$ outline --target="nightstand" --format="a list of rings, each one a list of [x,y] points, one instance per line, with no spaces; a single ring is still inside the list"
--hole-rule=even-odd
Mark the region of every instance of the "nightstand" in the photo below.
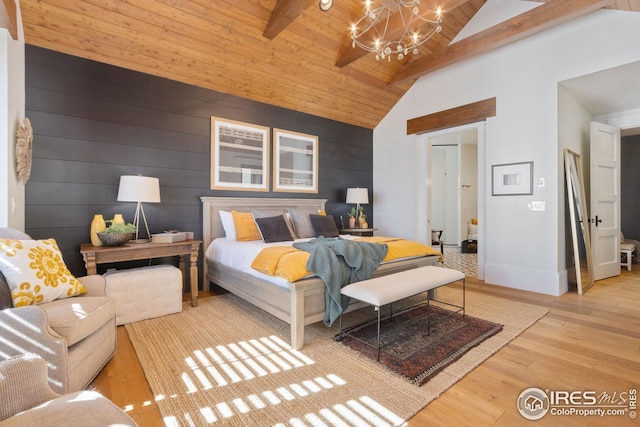
[[[339,229],[340,234],[351,234],[359,236],[373,236],[375,230],[376,232],[378,228],[367,228],[361,229],[363,228],[345,228],[343,229]]]

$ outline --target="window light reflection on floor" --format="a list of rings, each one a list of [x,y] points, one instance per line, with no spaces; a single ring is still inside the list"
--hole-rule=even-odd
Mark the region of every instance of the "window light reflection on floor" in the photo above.
[[[291,347],[278,337],[270,336],[197,350],[184,359],[187,368],[181,375],[187,394],[228,386],[232,384],[315,364],[315,361]],[[200,408],[198,413],[175,414],[164,417],[165,426],[196,425],[204,422],[211,425],[255,411],[259,411],[288,402],[305,399],[312,395],[348,385],[344,379],[333,373],[300,380],[298,383],[283,384],[273,389],[236,397],[229,401],[211,403]],[[295,426],[306,427],[364,425],[378,426],[401,425],[404,421],[391,411],[368,396],[354,396],[348,400],[283,421],[276,426]],[[164,400],[167,396],[157,395],[156,400]],[[180,396],[173,395],[169,398],[175,398]]]
[[[189,371],[182,374],[182,378],[187,388],[187,393],[194,393],[200,390],[206,390],[256,378],[257,377],[303,367],[316,363],[298,351],[294,350],[278,337],[271,336],[225,345],[218,345],[214,348],[209,347],[204,350],[195,350],[191,356],[184,359]]]

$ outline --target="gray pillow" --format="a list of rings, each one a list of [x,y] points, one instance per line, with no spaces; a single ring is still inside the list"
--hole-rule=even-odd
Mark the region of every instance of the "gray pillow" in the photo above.
[[[321,236],[327,237],[339,237],[339,232],[333,217],[332,216],[312,214],[311,213],[310,218],[314,231],[315,238]]]
[[[318,214],[318,209],[310,208],[290,208],[289,211],[291,215],[296,235],[300,238],[310,238],[315,237],[314,229],[311,223],[310,216],[312,214]]]
[[[258,208],[250,210],[255,218],[260,218],[273,217],[283,215],[289,229],[291,235],[295,240],[296,236],[293,224],[287,208]]]
[[[294,240],[290,232],[283,215],[278,215],[280,216],[261,218],[254,218],[259,228],[265,243],[288,241]]]

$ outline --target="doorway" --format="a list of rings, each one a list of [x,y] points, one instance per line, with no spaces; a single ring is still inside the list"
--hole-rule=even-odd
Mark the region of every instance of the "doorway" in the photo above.
[[[462,242],[467,240],[472,217],[478,221],[477,252],[474,256],[478,279],[484,279],[484,208],[485,202],[483,197],[485,185],[484,148],[485,122],[472,124],[430,133],[423,135],[423,158],[425,175],[423,192],[426,196],[426,203],[420,217],[427,218],[426,231],[430,234],[432,230],[443,230],[442,236],[445,243],[445,253],[455,249],[459,254]]]

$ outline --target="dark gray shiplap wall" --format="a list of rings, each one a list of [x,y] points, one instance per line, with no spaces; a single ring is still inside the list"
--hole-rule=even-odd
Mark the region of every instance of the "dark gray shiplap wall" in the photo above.
[[[626,239],[640,240],[640,223],[637,218],[640,218],[640,166],[640,135],[622,137],[621,142],[621,229]]]
[[[79,250],[81,244],[89,242],[89,226],[94,214],[103,214],[106,220],[121,212],[127,221],[133,221],[135,203],[116,202],[120,175],[135,174],[159,177],[162,203],[145,204],[144,208],[152,233],[169,229],[194,230],[197,239],[202,237],[201,196],[315,197],[328,199],[327,210],[337,220],[351,208],[344,203],[346,187],[356,186],[372,188],[372,130],[358,127],[217,92],[28,45],[26,49],[26,116],[31,120],[34,130],[33,163],[31,177],[26,186],[26,232],[36,238],[54,237],[61,247],[65,261],[74,275],[84,275],[86,271]],[[219,117],[319,136],[319,194],[313,195],[292,193],[215,191],[209,190],[210,168],[210,116]],[[364,207],[372,225],[372,205]],[[99,273],[112,266],[105,265],[99,268]]]

